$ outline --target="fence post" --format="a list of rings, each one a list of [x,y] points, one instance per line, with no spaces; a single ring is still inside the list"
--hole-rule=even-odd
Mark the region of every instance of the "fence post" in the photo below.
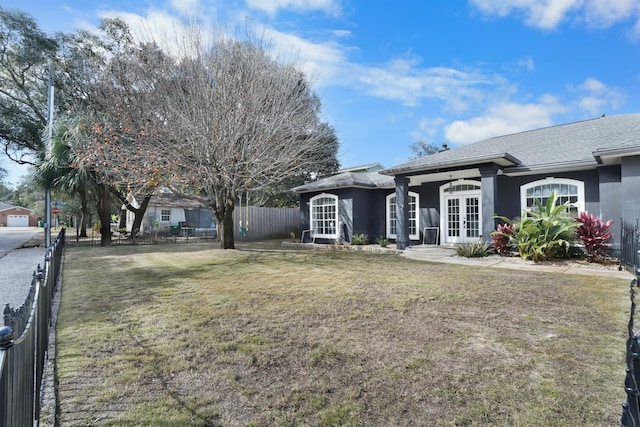
[[[0,396],[3,396],[0,400],[0,426],[4,427],[10,425],[11,400],[7,398],[11,392],[12,381],[11,380],[12,376],[7,372],[7,368],[9,360],[9,350],[13,345],[13,329],[7,326],[0,328]]]

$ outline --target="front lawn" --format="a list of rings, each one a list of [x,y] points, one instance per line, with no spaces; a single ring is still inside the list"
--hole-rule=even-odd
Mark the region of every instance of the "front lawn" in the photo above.
[[[237,245],[244,250],[225,251],[204,245],[173,245],[67,249],[62,299],[58,325],[57,375],[61,425],[188,426],[360,426],[431,426],[478,425],[514,426],[619,425],[624,389],[624,353],[629,307],[628,280],[423,263],[391,255],[357,251],[283,250],[278,247],[251,248],[249,243]]]

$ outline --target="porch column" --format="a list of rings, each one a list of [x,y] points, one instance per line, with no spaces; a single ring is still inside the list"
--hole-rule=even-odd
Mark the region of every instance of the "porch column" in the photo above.
[[[403,250],[410,244],[409,234],[409,203],[408,196],[409,178],[402,176],[398,176],[394,179],[396,186],[396,244],[398,249]]]
[[[496,222],[493,216],[496,212],[497,182],[497,176],[498,166],[493,164],[480,167],[481,181],[481,193],[482,205],[481,207],[482,225],[481,229],[482,233],[482,239],[487,242],[491,240],[491,232],[494,231]]]

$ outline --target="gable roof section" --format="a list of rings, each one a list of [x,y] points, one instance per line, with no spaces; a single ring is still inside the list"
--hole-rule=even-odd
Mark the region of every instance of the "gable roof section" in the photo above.
[[[8,210],[17,208],[23,210],[30,212],[33,210],[19,206],[17,206],[2,202],[0,202],[0,211]]]
[[[429,156],[386,169],[380,172],[389,175],[411,174],[423,172],[428,173],[443,168],[459,168],[487,163],[494,163],[502,167],[504,174],[512,174],[550,170],[591,169],[602,163],[601,156],[618,156],[625,153],[640,153],[640,113],[605,117],[495,137],[450,150],[439,152]]]
[[[343,188],[361,188],[370,189],[390,187],[395,187],[394,179],[389,176],[382,175],[377,171],[372,172],[344,172],[296,187],[292,189],[293,192],[298,193],[314,192],[318,191],[331,190]]]

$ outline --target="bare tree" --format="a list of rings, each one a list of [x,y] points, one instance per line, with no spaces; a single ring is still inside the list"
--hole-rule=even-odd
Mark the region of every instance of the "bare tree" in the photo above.
[[[432,143],[428,143],[424,140],[420,140],[410,145],[410,148],[414,155],[409,160],[413,160],[428,156],[447,149],[447,145],[442,143],[442,147]]]
[[[174,181],[173,189],[198,199],[212,208],[222,231],[221,247],[234,248],[232,212],[240,194],[272,185],[295,175],[324,168],[329,164],[336,164],[337,143],[327,145],[332,129],[320,120],[320,102],[302,73],[290,64],[284,64],[269,57],[264,49],[252,43],[221,39],[212,47],[183,59],[167,94],[165,116],[172,125],[171,146],[182,167],[181,180]]]

